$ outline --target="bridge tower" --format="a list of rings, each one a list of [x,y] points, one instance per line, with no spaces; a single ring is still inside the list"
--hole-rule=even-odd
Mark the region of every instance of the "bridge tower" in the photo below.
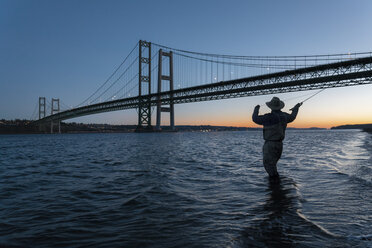
[[[138,124],[136,132],[150,132],[154,130],[151,124],[151,96],[150,98],[151,90],[151,44],[152,43],[140,40],[139,43],[139,93],[138,98],[139,96],[138,115]],[[147,56],[145,55],[147,51]]]
[[[46,115],[46,102],[45,97],[39,97],[39,120],[45,117]]]
[[[51,115],[52,115],[59,112],[60,110],[60,104],[59,99],[56,99],[52,98],[51,105]],[[60,120],[57,120],[57,123],[54,123],[52,119],[51,122],[51,133],[53,133],[54,125],[58,125],[58,133],[61,133],[60,122]]]
[[[39,97],[39,120],[45,117],[46,117],[46,98],[44,97]],[[46,132],[46,130],[44,129],[46,129],[45,125],[41,124],[39,124],[38,127],[39,127],[39,131],[42,132]]]
[[[171,131],[175,131],[174,120],[174,114],[173,91],[173,55],[172,51],[168,52],[164,52],[161,48],[159,51],[158,72],[158,88],[157,107],[157,111],[156,130],[159,131],[161,130],[161,112],[169,112],[170,114],[170,129]],[[170,96],[169,106],[162,107],[161,95],[160,94],[162,91],[162,84],[163,80],[169,82],[169,86]],[[163,68],[162,64],[163,60],[163,56],[170,58],[168,59],[169,65],[169,75],[163,75]]]

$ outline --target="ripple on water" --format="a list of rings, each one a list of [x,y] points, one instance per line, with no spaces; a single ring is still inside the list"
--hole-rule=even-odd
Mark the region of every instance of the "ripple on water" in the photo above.
[[[279,186],[269,183],[262,165],[262,132],[182,133],[45,135],[9,136],[0,139],[1,154],[0,161],[0,246],[4,246],[67,247],[93,246],[104,247],[294,247],[370,247],[371,205],[371,185],[364,182],[371,177],[371,137],[361,132],[305,131],[294,131],[288,130],[282,158],[278,166],[282,178]]]

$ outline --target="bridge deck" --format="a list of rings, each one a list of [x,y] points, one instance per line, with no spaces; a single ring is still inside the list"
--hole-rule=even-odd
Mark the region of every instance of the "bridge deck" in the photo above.
[[[164,92],[160,94],[154,93],[146,96],[141,100],[150,102],[151,106],[155,106],[159,97],[164,105],[172,101],[176,104],[191,102],[205,101],[259,95],[309,90],[336,87],[341,87],[372,83],[372,56],[344,61],[308,67],[261,75],[203,85]],[[138,96],[89,105],[69,110],[45,117],[45,118],[35,121],[36,124],[44,122],[69,119],[92,114],[120,110],[137,108],[139,103]]]

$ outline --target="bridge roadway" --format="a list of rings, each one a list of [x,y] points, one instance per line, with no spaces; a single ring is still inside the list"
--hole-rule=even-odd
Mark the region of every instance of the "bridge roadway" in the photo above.
[[[141,99],[155,107],[160,97],[162,104],[168,104],[173,101],[174,104],[215,100],[279,93],[301,91],[337,87],[341,87],[366,84],[372,84],[372,56],[338,62],[291,70],[238,79],[191,87],[157,93],[148,94]],[[136,96],[84,106],[57,113],[35,121],[35,124],[39,124],[52,121],[59,121],[97,113],[128,109],[133,109],[138,108],[140,97]]]

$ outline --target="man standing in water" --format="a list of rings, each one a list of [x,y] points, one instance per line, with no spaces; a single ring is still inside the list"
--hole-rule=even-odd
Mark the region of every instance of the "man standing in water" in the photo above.
[[[301,103],[296,104],[292,110],[291,114],[286,113],[281,111],[285,104],[277,97],[273,97],[271,101],[265,103],[272,111],[270,113],[263,115],[258,115],[259,111],[260,105],[257,105],[254,110],[252,117],[252,119],[256,124],[263,125],[263,135],[265,142],[263,148],[263,162],[265,169],[269,175],[271,180],[277,181],[279,180],[279,176],[276,165],[281,156],[283,147],[283,143],[282,142],[285,137],[285,131],[288,123],[294,121],[298,113],[299,107],[303,104]]]

